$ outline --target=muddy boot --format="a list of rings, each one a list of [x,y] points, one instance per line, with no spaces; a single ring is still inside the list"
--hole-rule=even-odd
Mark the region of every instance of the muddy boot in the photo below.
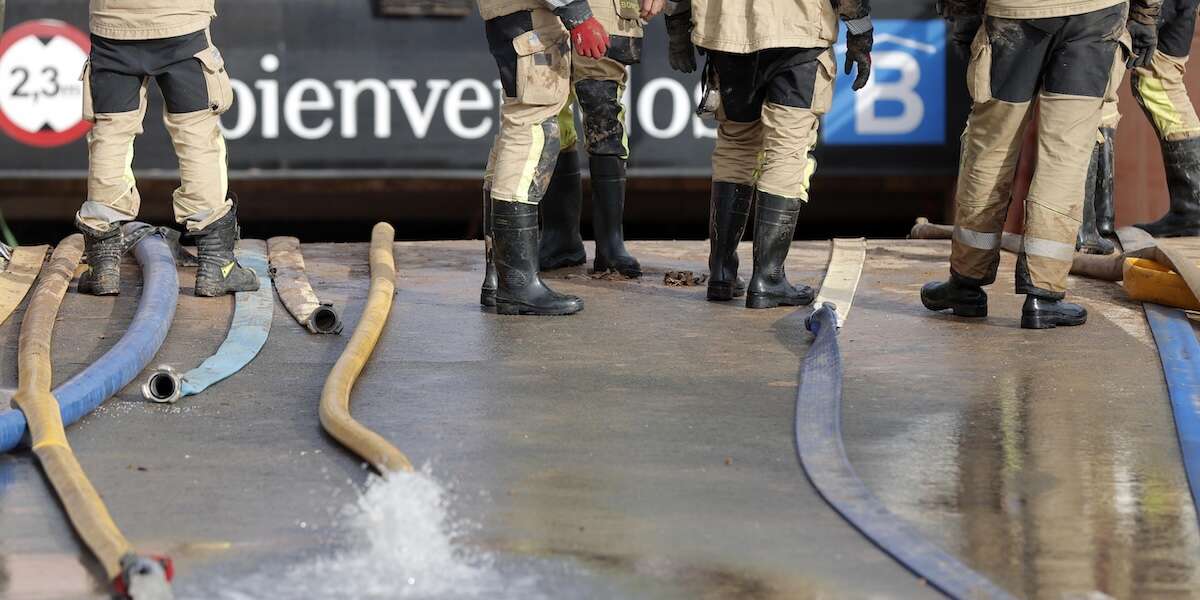
[[[497,276],[494,260],[494,246],[492,210],[493,202],[490,196],[490,190],[485,188],[483,202],[483,223],[485,250],[485,274],[480,293],[480,304],[485,307],[494,307],[496,303],[496,293],[498,285]]]
[[[544,271],[581,265],[586,262],[586,254],[580,232],[580,223],[582,200],[579,154],[574,149],[559,154],[553,175],[541,202],[542,218],[541,240],[539,246],[540,269]]]
[[[124,237],[121,223],[112,223],[106,231],[98,231],[85,225],[77,219],[76,227],[84,236],[85,252],[88,268],[79,278],[78,290],[82,293],[99,296],[110,296],[119,294],[120,284],[120,263],[124,248]]]
[[[714,181],[712,185],[710,215],[710,250],[709,265],[710,273],[707,290],[707,299],[711,301],[728,301],[745,294],[746,284],[737,275],[739,262],[737,252],[738,244],[742,240],[754,191],[753,186]]]
[[[494,260],[498,275],[498,288],[496,294],[496,308],[498,314],[513,315],[567,315],[577,313],[583,309],[583,301],[576,296],[560,294],[549,288],[541,279],[538,272],[538,209],[536,205],[517,202],[493,201]]]
[[[202,297],[213,297],[235,292],[255,291],[259,289],[258,277],[254,270],[242,266],[236,261],[234,250],[240,233],[236,218],[236,209],[231,209],[227,214],[204,228],[191,234],[195,238],[199,263],[195,283],[195,295]]]
[[[1169,213],[1153,223],[1135,225],[1156,237],[1179,237],[1200,235],[1200,138],[1177,141],[1165,141],[1161,142],[1170,201]]]
[[[1113,243],[1101,237],[1097,229],[1095,203],[1098,192],[1098,167],[1102,152],[1102,144],[1097,144],[1094,149],[1089,166],[1086,181],[1081,224],[1077,234],[1076,250],[1089,254],[1107,255],[1116,250]]]
[[[964,282],[952,274],[950,279],[945,282],[931,282],[924,285],[921,290],[920,295],[922,303],[928,310],[939,312],[949,308],[955,316],[977,318],[986,317],[988,313],[987,294],[980,286]]]
[[[1087,310],[1082,306],[1059,299],[1044,298],[1030,293],[1027,297],[1022,310],[1021,327],[1027,329],[1047,329],[1059,326],[1076,326],[1083,325],[1087,319]]]
[[[1116,237],[1115,219],[1115,130],[1111,128],[1104,128],[1100,130],[1105,142],[1099,146],[1099,156],[1094,207],[1097,231],[1103,238],[1112,238]]]
[[[593,265],[594,272],[616,271],[625,277],[636,278],[642,275],[640,263],[626,250],[623,233],[623,218],[626,182],[626,164],[624,159],[616,156],[591,156],[590,160],[591,182],[593,197],[593,227],[596,244],[596,253]]]
[[[785,263],[793,238],[802,201],[797,198],[786,198],[758,190],[757,212],[753,238],[753,273],[747,287],[746,307],[758,309],[782,306],[802,306],[810,304],[814,298],[813,289],[807,285],[793,286],[786,277]]]

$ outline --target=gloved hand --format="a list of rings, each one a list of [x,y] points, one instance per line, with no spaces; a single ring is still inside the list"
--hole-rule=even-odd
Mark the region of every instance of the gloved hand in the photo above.
[[[1158,43],[1158,32],[1156,26],[1142,23],[1131,19],[1127,24],[1132,38],[1132,48],[1133,54],[1128,63],[1128,68],[1149,67]]]
[[[853,91],[861,90],[868,82],[871,74],[872,59],[871,54],[874,40],[873,29],[857,34],[847,34],[847,52],[844,70],[847,75],[851,74],[853,66],[857,64],[858,74],[852,86]]]
[[[696,63],[695,48],[691,40],[691,12],[674,15],[668,15],[665,20],[668,33],[669,47],[669,64],[673,70],[683,73],[690,73],[696,70]]]
[[[963,60],[971,60],[971,48],[975,38],[982,24],[982,16],[976,15],[964,15],[951,18],[951,43],[956,54]]]
[[[599,59],[604,57],[610,45],[609,35],[601,24],[592,16],[570,30],[572,44],[577,54],[595,59]]]

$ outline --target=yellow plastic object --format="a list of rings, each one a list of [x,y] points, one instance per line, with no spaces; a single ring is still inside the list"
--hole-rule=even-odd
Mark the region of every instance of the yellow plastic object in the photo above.
[[[118,529],[96,490],[88,480],[67,441],[57,399],[51,394],[52,370],[50,355],[51,339],[58,310],[83,254],[83,237],[76,234],[65,239],[55,249],[29,304],[22,323],[19,344],[19,388],[13,400],[26,417],[32,440],[32,447],[78,534],[99,560],[111,581],[122,574],[120,559],[132,551],[131,545]]]
[[[353,419],[349,411],[350,393],[358,377],[378,342],[389,315],[394,295],[396,274],[393,254],[394,230],[388,223],[378,223],[373,227],[370,250],[370,265],[371,281],[363,314],[346,347],[328,376],[321,397],[319,411],[321,424],[330,435],[361,457],[381,473],[414,470],[408,457],[381,436]]]
[[[46,256],[48,246],[43,245],[31,247],[17,247],[13,249],[12,258],[6,269],[0,272],[0,324],[3,324],[21,302],[34,282]]]
[[[1131,298],[1138,301],[1148,302],[1200,312],[1200,303],[1183,277],[1166,266],[1148,259],[1127,259],[1124,264],[1124,287]]]

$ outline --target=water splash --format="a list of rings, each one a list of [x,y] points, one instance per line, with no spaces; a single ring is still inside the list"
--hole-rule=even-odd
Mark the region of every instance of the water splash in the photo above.
[[[345,541],[338,551],[277,569],[259,569],[257,573],[232,580],[207,583],[216,587],[193,595],[182,589],[184,595],[222,600],[340,598],[371,599],[466,598],[512,598],[535,599],[548,597],[539,588],[539,577],[525,568],[518,573],[502,572],[490,554],[474,549],[461,541],[471,524],[454,516],[448,491],[426,469],[421,472],[393,474],[386,477],[372,476],[356,501],[344,509],[338,524]]]

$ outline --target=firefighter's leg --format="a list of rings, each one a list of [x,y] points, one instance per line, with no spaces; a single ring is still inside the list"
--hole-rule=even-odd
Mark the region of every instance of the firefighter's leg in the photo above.
[[[560,150],[558,115],[568,101],[570,82],[570,51],[566,31],[551,11],[539,8],[489,20],[486,25],[490,47],[499,67],[504,93],[500,114],[501,123],[494,150],[493,175],[491,188],[494,255],[498,278],[496,305],[498,314],[571,315],[583,309],[580,298],[557,293],[544,284],[538,273],[538,205],[548,187]]]
[[[586,254],[580,231],[580,223],[582,204],[581,177],[573,103],[569,100],[557,116],[561,145],[561,150],[556,161],[553,174],[540,204],[542,215],[541,237],[539,245],[539,263],[542,271],[581,265],[586,262]]]
[[[97,295],[116,295],[119,290],[119,268],[123,246],[121,224],[136,218],[141,203],[133,172],[134,141],[141,132],[146,109],[148,80],[142,75],[130,74],[131,69],[124,65],[117,56],[101,52],[94,55],[85,70],[84,85],[84,117],[95,124],[87,137],[89,153],[88,196],[76,216],[76,226],[84,234],[88,269],[80,278],[80,291]],[[103,40],[94,45],[104,47]]]
[[[485,274],[481,289],[480,302],[483,307],[495,307],[495,296],[498,285],[498,279],[495,267],[492,226],[493,222],[492,213],[491,187],[494,176],[495,153],[496,143],[494,138],[485,169],[482,198],[483,204],[483,229],[485,253]]]
[[[755,194],[755,186],[763,144],[762,107],[765,97],[754,85],[754,56],[714,53],[709,58],[718,78],[725,83],[718,86],[722,91],[721,103],[716,112],[718,126],[716,146],[712,158],[713,179],[711,189],[709,235],[710,241],[708,299],[714,301],[727,301],[745,294],[746,283],[738,275],[739,263],[737,249],[744,235],[750,210]]]
[[[982,287],[994,283],[1000,258],[1000,243],[1007,214],[1024,131],[1030,121],[1031,107],[1040,74],[1026,68],[1028,64],[1039,64],[1048,49],[1050,36],[1022,21],[988,18],[972,45],[968,77],[968,87],[974,102],[961,142],[960,170],[957,183],[955,228],[952,243],[950,277],[948,281],[928,283],[921,291],[922,302],[930,311],[950,310],[959,316],[982,317],[987,315],[987,297]]]
[[[1125,64],[1130,43],[1123,37],[1121,59],[1114,62],[1112,73],[1101,113],[1101,121],[1092,160],[1095,165],[1090,165],[1084,200],[1083,219],[1077,242],[1077,248],[1086,253],[1107,255],[1115,251],[1115,245],[1106,238],[1115,236],[1115,133],[1121,118],[1119,107],[1119,89],[1126,72]]]
[[[1117,40],[1124,32],[1124,8],[1119,6],[1069,18],[1051,52],[1039,101],[1038,162],[1025,203],[1025,232],[1017,269],[1016,292],[1028,295],[1022,316],[1022,327],[1039,329],[1065,325],[1082,325],[1086,320],[1086,309],[1064,301],[1068,276],[1073,259],[1076,234],[1079,228],[1089,162],[1093,155],[1105,97],[1110,84],[1114,63],[1124,57],[1124,52]]]
[[[1168,213],[1155,222],[1137,226],[1156,236],[1165,237],[1200,235],[1200,123],[1184,82],[1196,20],[1196,0],[1167,3],[1172,11],[1164,11],[1164,20],[1160,30],[1160,43],[1149,67],[1135,69],[1132,78],[1133,92],[1159,136],[1165,167],[1170,203]]]
[[[806,285],[792,285],[787,279],[784,266],[794,235],[801,206],[809,197],[809,185],[816,166],[811,154],[816,144],[820,118],[831,105],[836,67],[831,50],[814,55],[809,51],[798,51],[790,58],[779,56],[774,76],[767,82],[765,103],[762,110],[763,148],[761,172],[757,182],[758,202],[753,239],[753,273],[747,288],[746,305],[750,308],[806,305],[814,299],[813,289]]]

